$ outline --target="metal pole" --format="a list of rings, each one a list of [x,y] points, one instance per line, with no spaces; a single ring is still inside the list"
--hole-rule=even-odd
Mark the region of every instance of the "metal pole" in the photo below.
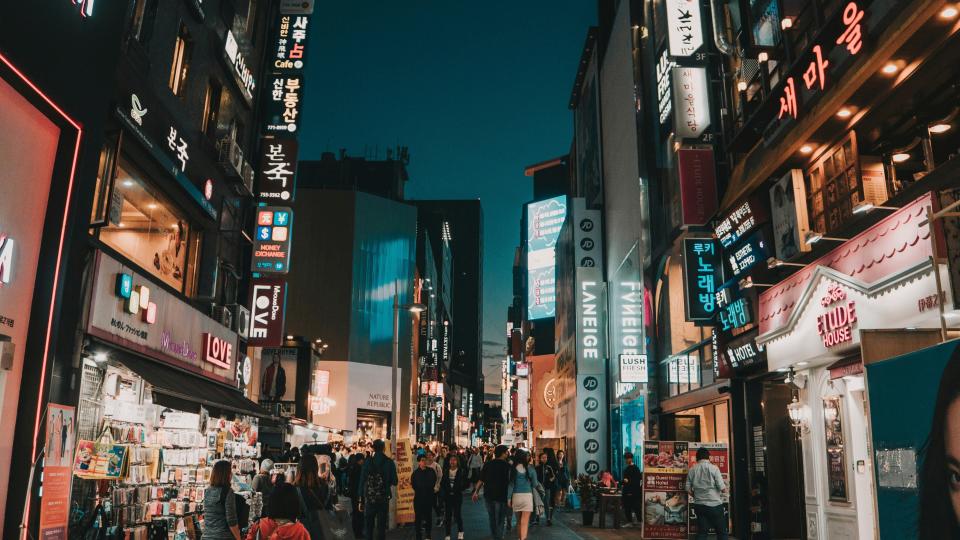
[[[397,433],[397,426],[399,418],[397,405],[398,401],[397,396],[397,377],[399,353],[399,297],[396,283],[395,288],[393,311],[393,334],[391,392],[392,399],[391,408],[391,414],[392,418],[391,425],[391,443],[396,445]]]

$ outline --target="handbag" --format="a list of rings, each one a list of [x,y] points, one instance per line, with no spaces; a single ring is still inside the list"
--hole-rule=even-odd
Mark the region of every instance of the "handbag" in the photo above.
[[[567,503],[570,508],[574,510],[579,510],[581,505],[579,495],[575,492],[570,491],[567,495]]]
[[[544,487],[538,482],[536,486],[533,485],[532,494],[535,515],[539,516],[543,515],[545,510],[543,498],[544,496]],[[529,467],[527,470],[527,476],[532,486],[533,480],[529,473]]]

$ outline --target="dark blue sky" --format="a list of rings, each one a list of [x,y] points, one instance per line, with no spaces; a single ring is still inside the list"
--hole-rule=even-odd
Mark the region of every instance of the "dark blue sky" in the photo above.
[[[386,148],[400,144],[410,147],[408,199],[481,198],[485,217],[484,290],[484,341],[505,342],[506,308],[511,299],[511,273],[514,248],[518,243],[521,206],[532,197],[531,180],[523,175],[524,166],[565,154],[572,140],[571,114],[567,105],[587,27],[596,23],[595,3],[590,0],[490,0],[482,2],[451,0],[344,0],[318,2],[311,27],[306,85],[305,130],[301,138],[301,159],[318,159],[323,151],[345,148],[353,156],[378,147],[382,159]]]

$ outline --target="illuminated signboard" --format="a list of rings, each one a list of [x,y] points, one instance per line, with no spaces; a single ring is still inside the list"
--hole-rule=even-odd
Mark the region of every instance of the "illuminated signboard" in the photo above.
[[[283,14],[279,17],[276,37],[273,48],[272,70],[279,73],[298,72],[302,70],[305,64],[307,32],[311,17],[304,15],[297,15]]]
[[[681,148],[677,150],[678,171],[681,196],[681,213],[683,225],[704,225],[711,219],[717,210],[718,202],[717,196],[716,173],[714,160],[713,149],[709,148]]]
[[[248,104],[252,103],[253,98],[256,85],[252,70],[248,67],[246,56],[240,49],[239,44],[232,31],[228,30],[225,44],[224,45],[224,53],[231,67],[231,71],[244,97]]]
[[[576,316],[577,340],[576,351],[577,373],[603,374],[606,355],[606,333],[604,287],[602,279],[602,274],[598,268],[578,268],[577,272],[575,293],[576,299]]]
[[[822,33],[831,37],[816,43],[808,49],[802,62],[797,63],[802,68],[786,78],[778,94],[779,104],[778,121],[787,118],[797,119],[801,111],[801,106],[821,93],[827,86],[831,67],[837,69],[861,51],[863,43],[865,11],[855,2],[849,2],[828,27],[836,27]]]
[[[278,139],[271,137],[265,137],[261,143],[260,164],[256,194],[260,201],[286,203],[294,200],[298,150],[298,142],[294,139]]]
[[[723,306],[718,310],[717,319],[718,325],[722,331],[728,331],[743,327],[752,322],[752,316],[749,301],[745,298],[739,298]]]
[[[72,0],[72,4],[78,7],[80,14],[84,17],[88,17],[93,15],[94,9],[95,0]]]
[[[270,347],[278,347],[282,345],[285,337],[284,329],[285,307],[287,288],[286,282],[280,279],[259,278],[252,280],[251,286],[250,309],[250,328],[248,334],[248,342],[249,346]]]
[[[732,277],[739,277],[758,264],[766,261],[769,255],[766,247],[766,243],[760,230],[751,235],[741,244],[731,250],[727,250],[726,258]]]
[[[734,244],[747,233],[754,229],[758,224],[760,219],[755,211],[757,206],[750,201],[745,201],[739,205],[730,213],[722,218],[714,228],[714,232],[724,248],[728,248]]]
[[[755,341],[759,330],[752,330],[726,341],[719,338],[715,341],[717,357],[720,361],[720,376],[726,378],[733,374],[729,370],[735,371],[766,363],[766,352],[764,347]]]
[[[665,49],[661,55],[656,68],[656,75],[658,102],[659,121],[661,125],[666,124],[672,110],[671,71],[676,64],[669,59],[668,51]]]
[[[269,207],[265,206],[256,208],[257,221],[253,247],[252,272],[286,274],[289,270],[290,248],[293,214],[292,209],[285,207]]]
[[[270,76],[264,116],[266,120],[264,128],[265,133],[278,136],[294,134],[298,131],[300,119],[300,113],[303,91],[303,77],[299,75],[289,75],[275,74]]]
[[[561,196],[527,204],[527,256],[528,320],[534,320],[555,316],[556,290],[556,280],[555,271],[556,255],[555,250],[561,228],[566,217],[567,207],[566,196]]]
[[[5,234],[0,234],[0,287],[11,283],[12,279],[14,247],[15,243],[13,238],[11,238]]]
[[[708,81],[706,68],[700,67],[675,67],[671,69],[672,82],[675,134],[678,139],[691,139],[698,138],[711,126],[711,119]]]
[[[820,300],[821,306],[828,310],[823,314],[817,316],[817,330],[822,340],[824,346],[828,348],[853,341],[853,328],[858,319],[855,302],[847,299],[847,294],[838,284],[831,284],[828,288],[827,294]]]
[[[723,273],[719,246],[717,241],[712,239],[705,239],[685,238],[684,243],[684,264],[686,319],[690,321],[705,323],[710,322],[714,319],[717,310],[716,299],[716,291],[723,282]]]
[[[647,355],[639,354],[622,354],[620,357],[620,383],[648,383],[648,372]]]
[[[669,47],[670,55],[674,57],[689,57],[702,47],[704,40],[704,34],[702,26],[701,3],[697,0],[667,0],[666,5]]]

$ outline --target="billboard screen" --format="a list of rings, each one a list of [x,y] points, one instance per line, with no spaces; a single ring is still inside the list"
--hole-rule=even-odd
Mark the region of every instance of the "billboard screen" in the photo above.
[[[566,216],[567,208],[566,195],[527,204],[527,235],[526,239],[527,261],[528,319],[533,320],[555,316],[556,293],[555,288],[555,277],[556,246],[561,228]]]

